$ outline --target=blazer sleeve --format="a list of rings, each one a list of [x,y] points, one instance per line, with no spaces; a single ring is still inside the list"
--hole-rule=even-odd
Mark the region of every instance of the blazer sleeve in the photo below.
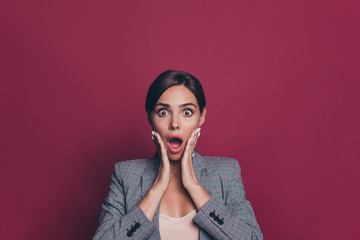
[[[225,201],[216,199],[217,198],[212,197],[205,203],[194,218],[193,221],[197,224],[215,239],[258,240],[262,240],[263,236],[258,225],[252,208],[250,202],[245,199],[245,193],[241,176],[239,163],[234,159],[233,175]]]
[[[121,178],[119,169],[121,164],[116,164],[114,173],[112,174],[108,195],[104,201],[100,215],[100,224],[92,240],[104,240],[145,239],[149,237],[156,228],[155,223],[151,222],[140,208],[136,205],[133,209],[126,213],[125,202],[125,197],[123,180]]]

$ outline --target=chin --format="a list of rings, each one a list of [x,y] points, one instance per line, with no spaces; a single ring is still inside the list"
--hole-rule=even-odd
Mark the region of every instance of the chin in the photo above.
[[[176,154],[168,152],[168,156],[169,160],[176,161],[180,161],[182,159],[183,153],[184,152],[180,152]]]

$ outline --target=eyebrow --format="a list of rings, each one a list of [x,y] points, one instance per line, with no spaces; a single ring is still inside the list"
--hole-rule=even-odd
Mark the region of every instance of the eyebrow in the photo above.
[[[192,106],[196,108],[198,107],[193,103],[189,102],[190,103],[186,103],[179,105],[181,107]],[[155,105],[155,107],[160,106],[162,106],[170,108],[170,105],[169,104],[161,103],[162,102],[158,103]]]

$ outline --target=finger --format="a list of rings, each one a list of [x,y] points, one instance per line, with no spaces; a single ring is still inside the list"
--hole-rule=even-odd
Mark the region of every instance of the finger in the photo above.
[[[198,139],[200,136],[201,128],[198,128],[195,135],[195,138],[193,142],[193,143],[194,148],[196,144],[198,140]]]
[[[187,156],[192,156],[197,139],[199,130],[199,128],[195,129],[194,129],[189,138],[186,145],[184,153],[184,158],[186,159],[189,157]]]
[[[194,150],[198,139],[200,135],[200,130],[202,129],[198,128],[194,130],[192,134],[191,145],[191,151],[193,151]]]
[[[156,132],[155,131],[155,136],[159,144],[160,148],[160,152],[162,160],[162,161],[164,164],[168,164],[169,162],[168,160],[167,153],[164,143],[161,138],[159,134]]]
[[[161,144],[162,146],[162,141],[160,136],[157,132],[153,131],[152,130],[153,136],[154,141],[159,149],[157,149],[161,152],[159,153],[162,154],[162,148]]]
[[[187,152],[191,151],[192,153],[193,149],[193,143],[197,134],[198,130],[199,129],[195,129],[195,131],[194,129],[188,140],[186,148]]]
[[[156,148],[157,152],[160,152],[160,144],[155,134],[155,131],[152,131],[152,138]]]
[[[161,152],[162,156],[164,153],[164,149],[166,153],[166,150],[163,142],[160,136],[156,131],[155,134],[155,135],[160,147]]]
[[[158,137],[158,134],[154,131],[152,131],[152,138],[156,147],[157,153],[158,151],[159,157],[163,158],[162,157],[162,153],[161,144],[160,145],[161,138]],[[160,141],[158,140],[160,139]]]
[[[194,129],[190,137],[190,142],[192,145],[198,136],[198,134],[200,130],[200,128],[195,128],[197,129]]]

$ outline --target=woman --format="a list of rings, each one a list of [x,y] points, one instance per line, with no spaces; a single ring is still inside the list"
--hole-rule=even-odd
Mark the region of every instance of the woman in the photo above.
[[[234,159],[218,157],[204,157],[198,154],[194,149],[200,134],[200,128],[205,121],[206,111],[206,101],[201,84],[195,77],[186,72],[169,70],[159,75],[152,84],[149,89],[146,100],[146,108],[148,120],[152,127],[152,136],[158,152],[153,158],[125,161],[117,163],[111,181],[109,193],[103,204],[100,220],[100,225],[93,240],[126,239],[242,239],[263,239],[261,232],[257,223],[250,203],[246,200],[238,162]]]

